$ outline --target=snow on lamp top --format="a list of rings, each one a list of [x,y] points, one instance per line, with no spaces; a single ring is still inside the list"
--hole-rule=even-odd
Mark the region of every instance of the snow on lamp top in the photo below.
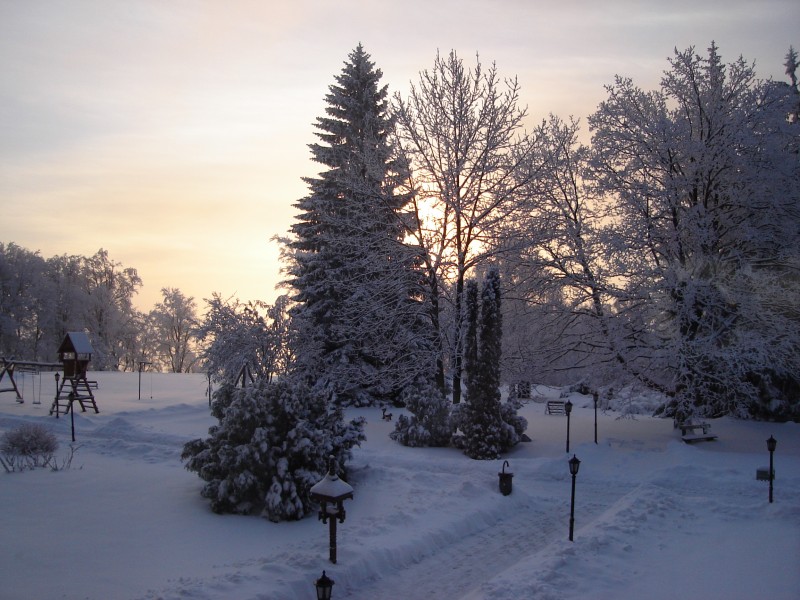
[[[329,470],[325,477],[309,489],[311,495],[328,502],[338,502],[353,497],[353,488],[346,482],[338,477],[336,465],[333,457],[331,455],[330,459]]]

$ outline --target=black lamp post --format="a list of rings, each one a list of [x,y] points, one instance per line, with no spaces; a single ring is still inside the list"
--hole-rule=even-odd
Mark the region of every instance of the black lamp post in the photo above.
[[[335,582],[326,576],[325,570],[323,571],[322,576],[315,581],[315,585],[317,597],[318,600],[331,600],[332,588]]]
[[[598,396],[598,392],[594,390],[593,394],[594,414],[594,443],[596,444],[598,443],[597,428],[597,414]]]
[[[309,489],[311,498],[320,502],[320,510],[317,517],[324,523],[329,523],[330,552],[329,557],[331,562],[335,564],[337,560],[336,533],[336,522],[343,523],[346,515],[343,505],[343,501],[348,498],[353,499],[353,488],[343,480],[338,477],[336,463],[334,457],[329,456],[329,470],[323,479]]]
[[[71,423],[71,435],[72,443],[76,441],[75,435],[74,412],[74,404],[75,396],[74,392],[69,392],[68,397],[68,409],[70,413]]]
[[[141,400],[141,376],[143,371],[146,366],[152,364],[151,362],[143,361],[138,361],[138,399]]]
[[[767,442],[767,447],[770,454],[769,473],[769,502],[772,503],[773,501],[773,492],[774,470],[773,456],[777,445],[777,440],[771,435]]]
[[[54,405],[56,409],[56,418],[59,418],[59,407],[58,403],[59,393],[59,383],[60,375],[57,371],[54,375],[55,379],[56,392]]]
[[[579,470],[580,463],[581,461],[574,456],[568,461],[570,473],[572,477],[571,506],[569,528],[569,541],[573,541],[574,523],[575,493],[576,476]]]
[[[567,454],[570,450],[570,417],[573,406],[572,401],[567,400],[564,406],[565,410],[565,413],[567,417],[567,428],[566,449]]]

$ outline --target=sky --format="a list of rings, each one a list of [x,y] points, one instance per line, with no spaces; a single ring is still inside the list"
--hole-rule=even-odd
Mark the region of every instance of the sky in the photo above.
[[[484,66],[494,62],[501,77],[518,78],[529,127],[551,114],[585,120],[605,97],[604,87],[619,73],[646,89],[655,89],[673,51],[693,46],[703,55],[713,39],[726,63],[742,57],[755,62],[758,76],[785,80],[783,62],[789,46],[800,47],[800,5],[794,0],[650,1],[407,0],[392,3],[364,0],[225,1],[0,0],[0,242],[17,244],[47,257],[64,254],[90,256],[102,248],[122,266],[136,268],[144,284],[134,304],[146,312],[161,299],[161,288],[178,288],[202,307],[213,292],[240,299],[274,301],[281,276],[277,236],[286,235],[294,219],[294,204],[308,192],[301,178],[318,175],[320,167],[311,160],[308,144],[315,141],[313,123],[325,110],[324,96],[358,42],[382,71],[390,92],[405,95],[422,70],[431,68],[437,52],[455,50],[468,66],[474,66],[476,52]]]

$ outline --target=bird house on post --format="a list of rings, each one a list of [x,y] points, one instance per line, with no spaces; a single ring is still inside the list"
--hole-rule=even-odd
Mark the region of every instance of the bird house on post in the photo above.
[[[87,380],[88,366],[92,356],[93,350],[87,334],[83,332],[72,332],[67,333],[58,350],[59,358],[62,364],[63,372],[63,377],[57,388],[57,393],[49,414],[54,414],[58,417],[60,413],[67,414],[73,407],[73,402],[77,401],[84,413],[87,405],[94,409],[95,413],[99,412],[91,387],[97,387],[96,382]]]
[[[336,529],[336,522],[343,523],[345,519],[346,513],[343,505],[344,499],[353,499],[353,488],[343,480],[338,477],[336,461],[332,455],[329,459],[329,470],[325,477],[309,489],[311,498],[320,502],[319,520],[330,525],[329,537],[330,541],[330,549],[329,558],[332,563],[336,564],[337,558]]]

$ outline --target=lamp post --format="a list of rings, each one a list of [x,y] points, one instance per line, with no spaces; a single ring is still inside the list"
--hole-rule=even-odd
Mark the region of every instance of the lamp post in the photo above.
[[[565,410],[565,413],[567,417],[567,428],[566,449],[567,454],[570,450],[570,417],[573,406],[572,401],[567,400],[564,406]]]
[[[59,418],[59,407],[58,403],[59,393],[59,382],[60,376],[58,372],[54,373],[55,380],[56,392],[54,405],[56,409],[56,418]],[[52,415],[52,410],[51,413]]]
[[[331,600],[332,588],[335,582],[326,576],[324,569],[322,575],[322,576],[315,581],[316,594],[318,600]]]
[[[141,400],[141,376],[145,366],[152,364],[151,362],[143,361],[138,361],[138,399]]]
[[[770,455],[769,472],[769,502],[772,503],[773,501],[773,484],[774,478],[773,457],[777,444],[777,440],[771,435],[767,442],[767,447]]]
[[[68,397],[68,409],[70,413],[71,423],[71,435],[72,443],[76,441],[75,435],[74,412],[74,404],[75,396],[74,392],[69,392]]]
[[[598,443],[597,428],[597,416],[598,396],[598,392],[594,390],[593,394],[594,414],[594,443],[596,444]]]
[[[575,494],[576,476],[579,470],[580,463],[581,461],[574,456],[568,461],[570,474],[572,475],[571,502],[570,518],[569,527],[569,541],[573,541],[574,523]]]
[[[329,456],[329,469],[325,477],[309,489],[311,498],[320,502],[320,510],[317,517],[324,523],[329,523],[329,531],[330,547],[329,558],[332,563],[336,564],[337,560],[336,533],[336,522],[343,523],[346,515],[343,505],[343,501],[348,498],[353,499],[353,488],[343,480],[338,477],[336,463],[334,457]]]

